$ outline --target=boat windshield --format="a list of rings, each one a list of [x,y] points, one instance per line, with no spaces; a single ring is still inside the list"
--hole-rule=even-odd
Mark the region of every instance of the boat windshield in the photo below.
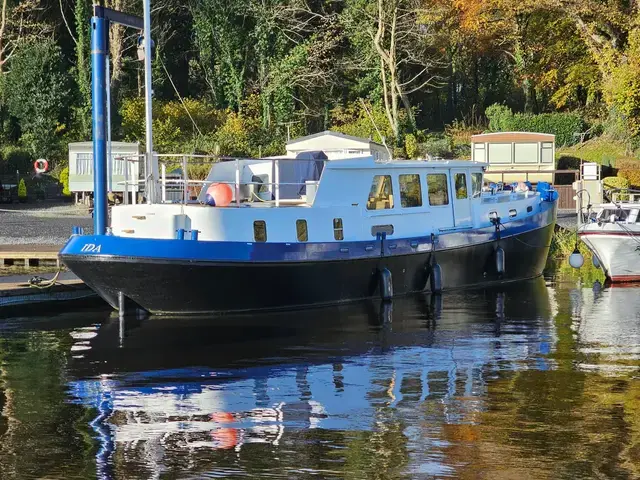
[[[629,217],[630,213],[630,209],[610,208],[604,208],[598,216],[598,220],[602,222],[611,222],[626,221]]]

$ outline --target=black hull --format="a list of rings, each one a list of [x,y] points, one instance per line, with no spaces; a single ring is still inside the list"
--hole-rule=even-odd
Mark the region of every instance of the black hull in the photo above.
[[[267,263],[261,262],[209,263],[127,257],[99,257],[88,255],[60,255],[64,264],[111,305],[117,307],[120,290],[131,301],[152,313],[160,314],[177,313],[207,313],[279,309],[335,304],[380,296],[379,273],[383,267],[391,271],[394,296],[430,290],[430,266],[434,260],[442,269],[442,290],[479,287],[538,277],[544,269],[554,228],[553,223],[544,227],[500,240],[500,246],[504,251],[505,264],[504,273],[498,273],[496,266],[496,241],[446,250],[375,258],[332,261]]]

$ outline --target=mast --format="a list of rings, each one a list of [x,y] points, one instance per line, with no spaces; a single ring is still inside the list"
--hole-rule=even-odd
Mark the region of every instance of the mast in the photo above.
[[[145,158],[146,171],[145,188],[147,203],[151,203],[155,202],[156,178],[156,169],[154,165],[153,152],[152,123],[152,82],[151,57],[152,53],[151,40],[151,11],[150,0],[143,0],[144,44],[145,96],[145,135],[146,139]]]

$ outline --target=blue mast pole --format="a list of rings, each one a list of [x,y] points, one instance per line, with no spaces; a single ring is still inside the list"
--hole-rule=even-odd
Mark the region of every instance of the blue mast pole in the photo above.
[[[94,199],[94,235],[105,235],[108,221],[108,209],[107,205],[106,136],[105,111],[106,105],[106,86],[105,63],[107,48],[107,21],[97,8],[91,21],[92,95],[92,119],[93,141]]]

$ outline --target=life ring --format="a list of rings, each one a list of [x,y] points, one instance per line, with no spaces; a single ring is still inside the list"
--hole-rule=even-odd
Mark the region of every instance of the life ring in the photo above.
[[[39,159],[34,162],[34,168],[37,174],[38,173],[43,173],[47,171],[48,169],[48,161],[44,159]]]

